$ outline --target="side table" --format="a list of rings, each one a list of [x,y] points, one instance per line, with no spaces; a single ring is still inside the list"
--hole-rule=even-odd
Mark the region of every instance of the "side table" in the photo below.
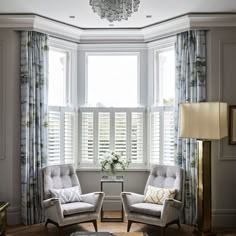
[[[6,234],[7,219],[7,215],[6,212],[7,208],[10,204],[7,202],[0,202],[0,234],[1,236],[5,236]]]
[[[123,192],[124,185],[123,180],[123,176],[103,176],[101,179],[101,191],[103,191],[103,186],[105,183],[120,184],[121,184],[121,191]],[[121,217],[119,218],[105,218],[104,215],[103,207],[102,205],[101,214],[101,222],[123,222],[124,213],[123,209],[123,205],[121,201],[121,208],[122,206],[121,213]]]

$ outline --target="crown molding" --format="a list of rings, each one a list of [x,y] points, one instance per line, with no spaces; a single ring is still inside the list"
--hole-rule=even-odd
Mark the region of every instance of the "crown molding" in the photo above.
[[[180,32],[192,29],[208,29],[216,27],[236,27],[236,13],[190,13],[154,24],[143,28],[107,29],[89,29],[81,28],[70,25],[42,16],[37,15],[33,14],[4,14],[0,15],[0,28],[5,28],[19,30],[33,30],[46,33],[62,39],[83,44],[124,43],[148,43],[167,37],[175,35]]]

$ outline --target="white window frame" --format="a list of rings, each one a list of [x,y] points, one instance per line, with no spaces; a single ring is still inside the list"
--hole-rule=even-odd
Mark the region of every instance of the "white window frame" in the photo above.
[[[77,103],[77,57],[78,45],[74,43],[66,41],[52,37],[50,37],[49,40],[49,50],[51,49],[55,51],[62,52],[66,53],[67,58],[67,62],[66,69],[67,69],[66,76],[67,76],[66,81],[66,98],[65,105],[63,106],[49,106],[48,108],[48,112],[52,111],[58,111],[62,114],[60,114],[61,119],[65,112],[74,112],[75,114],[75,121],[74,125],[75,129],[74,131],[78,130],[77,125],[77,114],[76,116],[77,107],[76,109]],[[78,151],[77,145],[78,141],[78,135],[75,131],[74,135],[75,139],[74,141],[74,145],[73,149],[74,157],[72,162],[75,164]],[[64,149],[63,150],[64,144],[61,143],[62,147],[60,151],[60,163],[64,163],[63,155]],[[62,126],[62,118],[60,121],[60,125]],[[61,138],[61,142],[63,141],[64,137],[59,137]],[[62,128],[61,126],[61,130],[63,130]]]
[[[86,52],[85,55],[85,87],[84,85],[85,91],[85,102],[84,106],[86,107],[88,103],[88,57],[91,56],[119,56],[117,55],[122,56],[120,55],[126,56],[130,55],[137,56],[137,107],[140,105],[141,101],[141,87],[140,82],[141,84],[140,77],[140,52],[106,52],[102,51],[104,52]]]
[[[154,74],[153,85],[154,83],[153,90],[153,106],[157,106],[159,105],[159,101],[160,95],[159,96],[160,86],[159,69],[159,54],[163,52],[174,50],[174,45],[167,45],[167,46],[159,48],[154,51]]]

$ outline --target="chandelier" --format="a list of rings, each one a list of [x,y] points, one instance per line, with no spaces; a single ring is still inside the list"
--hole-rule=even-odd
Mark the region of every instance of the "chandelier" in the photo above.
[[[96,12],[101,18],[102,19],[106,19],[110,22],[116,21],[127,20],[129,16],[130,17],[132,13],[137,11],[139,6],[140,0],[90,0],[90,5],[92,6],[93,12]]]

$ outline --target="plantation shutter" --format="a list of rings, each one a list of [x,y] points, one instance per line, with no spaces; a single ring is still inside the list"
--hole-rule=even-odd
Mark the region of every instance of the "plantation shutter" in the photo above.
[[[99,112],[98,115],[98,155],[99,161],[101,160],[106,152],[109,152],[110,148],[110,113],[108,112]]]
[[[49,118],[48,127],[48,163],[51,164],[59,164],[60,162],[60,144],[61,140],[60,123],[60,112],[53,111],[49,111],[48,120]]]
[[[174,163],[174,154],[175,156],[174,147],[174,108],[169,106],[165,106],[167,107],[159,107],[153,108],[153,110],[151,113],[151,120],[150,124],[151,124],[150,136],[151,140],[150,139],[151,150],[150,155],[151,153],[150,163],[154,164],[160,164],[173,165]]]
[[[175,136],[174,127],[174,113],[173,109],[171,110],[165,110],[164,113],[164,138],[163,147],[164,145],[163,152],[163,163],[167,165],[175,164],[174,163],[175,148],[174,145],[174,134]]]
[[[126,157],[127,155],[127,146],[126,148],[127,140],[127,125],[126,112],[115,112],[115,152],[119,152],[122,156]]]
[[[73,163],[75,155],[74,145],[75,139],[75,113],[67,110],[71,110],[70,109],[58,107],[51,108],[51,110],[49,106],[49,115],[48,138],[48,163],[50,164]]]
[[[81,158],[83,163],[93,163],[94,155],[94,119],[93,112],[82,112],[81,123],[81,128],[80,126],[81,134],[81,138],[82,142],[81,147],[82,156]]]
[[[144,113],[140,112],[132,112],[131,115],[131,159],[131,163],[142,163],[143,161],[143,129],[144,117]]]
[[[150,157],[151,155],[150,162],[153,163],[160,163],[160,127],[160,112],[158,111],[156,111],[151,113],[151,131],[150,129],[151,137],[151,143],[150,141],[151,146],[151,150]]]

